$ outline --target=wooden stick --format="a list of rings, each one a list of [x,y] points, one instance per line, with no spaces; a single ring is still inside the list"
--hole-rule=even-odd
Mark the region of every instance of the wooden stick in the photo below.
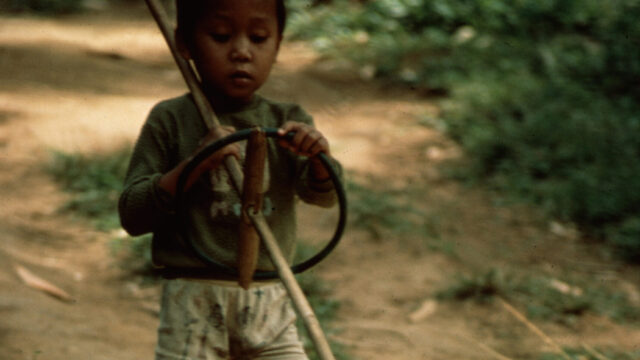
[[[211,131],[218,132],[220,128],[220,122],[200,86],[200,83],[192,66],[182,56],[178,51],[175,39],[173,27],[170,25],[172,22],[163,7],[158,0],[145,0],[163,36],[171,51],[171,53],[192,95],[195,104],[202,118],[206,125]],[[225,157],[225,166],[232,180],[234,186],[238,193],[242,193],[242,171],[236,159],[232,156]]]
[[[266,136],[264,132],[261,128],[256,128],[251,131],[246,150],[244,180],[242,198],[242,218],[239,225],[239,239],[237,259],[237,266],[239,277],[238,281],[241,287],[247,290],[251,283],[257,264],[259,252],[260,238],[249,216],[249,212],[259,212],[262,208],[262,189],[266,156]]]
[[[573,360],[560,346],[560,345],[548,336],[534,324],[531,322],[521,313],[505,300],[501,297],[497,297],[502,306],[517,319],[520,321],[543,340],[557,351],[564,359],[569,360]]]
[[[313,311],[292,272],[262,214],[249,212],[250,217],[265,245],[283,283],[315,346],[319,356],[323,360],[335,360],[325,336]],[[214,131],[219,128],[220,124],[210,104],[207,100],[202,91],[199,83],[192,68],[178,52],[175,42],[173,30],[169,25],[171,22],[158,0],[145,0],[161,31],[182,74],[191,92],[198,109],[207,126]],[[234,156],[227,156],[225,160],[225,166],[238,193],[242,195],[243,177],[238,163]]]
[[[288,292],[299,315],[302,319],[319,356],[322,360],[335,360],[318,320],[314,313],[312,308],[296,280],[294,275],[287,261],[282,254],[279,248],[277,241],[270,232],[265,232],[264,229],[269,229],[263,214],[250,212],[249,215],[256,226],[263,242],[269,253],[278,273],[280,278]]]

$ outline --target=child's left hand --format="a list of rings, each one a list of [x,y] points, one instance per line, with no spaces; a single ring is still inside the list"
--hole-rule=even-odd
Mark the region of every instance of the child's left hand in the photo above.
[[[279,135],[283,136],[290,132],[294,133],[292,140],[280,140],[279,145],[290,150],[295,154],[312,157],[320,153],[324,153],[330,157],[329,143],[322,133],[312,126],[307,124],[296,122],[286,122],[278,131]]]

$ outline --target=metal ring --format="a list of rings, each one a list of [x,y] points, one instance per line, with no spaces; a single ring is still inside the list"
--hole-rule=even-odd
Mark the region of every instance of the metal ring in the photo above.
[[[184,236],[191,247],[200,259],[212,270],[221,272],[225,275],[237,278],[238,273],[235,268],[219,263],[210,257],[206,252],[199,248],[187,234],[186,227],[186,216],[184,194],[184,187],[189,176],[197,166],[215,152],[232,143],[248,139],[252,129],[243,129],[216,141],[204,148],[185,166],[178,179],[175,197],[176,211],[180,220]],[[313,256],[302,262],[291,266],[292,272],[297,273],[305,271],[319,263],[331,253],[340,241],[346,225],[347,211],[347,202],[344,189],[340,180],[328,157],[323,153],[319,153],[318,157],[328,172],[333,183],[339,203],[339,216],[335,232],[332,238],[323,249]],[[256,271],[253,278],[256,280],[277,279],[279,274],[275,271]],[[281,138],[276,128],[263,128],[267,137]],[[288,133],[285,138],[291,139],[294,133]]]

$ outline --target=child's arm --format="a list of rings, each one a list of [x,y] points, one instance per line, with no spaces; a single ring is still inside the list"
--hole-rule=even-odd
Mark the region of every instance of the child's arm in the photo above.
[[[167,223],[169,217],[173,217],[173,202],[178,178],[188,161],[180,161],[176,144],[180,143],[195,150],[194,155],[209,143],[217,138],[214,134],[209,134],[200,141],[199,146],[197,138],[185,137],[178,131],[173,130],[174,116],[161,105],[153,109],[136,143],[125,181],[125,185],[118,204],[118,209],[122,226],[130,235],[137,236],[154,231],[157,227]],[[192,185],[197,177],[209,168],[216,167],[225,155],[237,153],[233,146],[215,154],[201,165],[194,173],[187,185]],[[225,127],[223,134],[234,131]],[[189,145],[190,140],[193,145]]]
[[[184,168],[192,158],[209,145],[215,141],[236,132],[234,128],[229,126],[222,126],[218,132],[210,131],[205,138],[202,139],[199,146],[194,152],[192,156],[178,164],[175,168],[166,173],[159,179],[158,186],[172,196],[175,195],[178,180]],[[240,149],[236,142],[226,146],[213,154],[204,161],[199,164],[190,175],[185,185],[185,190],[189,189],[198,178],[203,174],[220,166],[226,157],[231,155],[240,160]]]

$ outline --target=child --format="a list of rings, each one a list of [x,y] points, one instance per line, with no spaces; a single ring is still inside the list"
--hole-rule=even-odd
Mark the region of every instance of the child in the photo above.
[[[203,359],[307,359],[295,328],[295,314],[283,286],[277,281],[255,281],[249,290],[242,289],[235,281],[206,267],[186,244],[178,227],[172,203],[177,181],[188,159],[218,137],[206,128],[198,113],[190,94],[157,103],[150,113],[136,144],[119,204],[121,223],[132,236],[152,232],[152,259],[168,279],[164,286],[156,355],[156,360]],[[258,125],[279,128],[280,134],[296,133],[291,141],[269,142],[265,175],[264,214],[285,256],[291,261],[294,253],[296,195],[304,201],[323,206],[330,206],[336,201],[332,183],[322,164],[313,156],[321,152],[330,155],[328,141],[314,127],[311,118],[299,106],[269,101],[254,93],[266,81],[279,49],[286,17],[283,0],[177,0],[178,23],[175,34],[179,52],[185,59],[193,61],[200,76],[203,90],[220,119],[223,135]],[[243,148],[237,143],[226,147],[211,156],[196,169],[187,181],[188,235],[220,263],[233,266],[236,260],[237,225],[240,218],[240,199],[234,192],[222,163],[225,156],[243,157]],[[268,254],[261,248],[257,270],[274,270]]]

